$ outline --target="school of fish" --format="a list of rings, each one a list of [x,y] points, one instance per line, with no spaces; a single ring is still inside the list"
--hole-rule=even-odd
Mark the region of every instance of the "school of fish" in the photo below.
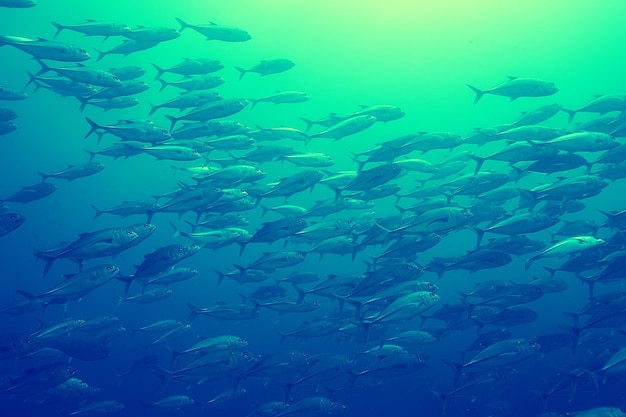
[[[621,287],[626,276],[626,198],[620,202],[621,211],[605,210],[602,202],[611,187],[623,186],[626,172],[626,94],[601,95],[570,109],[554,103],[534,107],[533,100],[558,94],[556,83],[534,78],[511,77],[490,88],[470,84],[459,87],[459,95],[474,92],[476,107],[486,100],[527,100],[530,109],[515,120],[466,132],[407,132],[359,150],[357,138],[371,128],[414,116],[389,103],[370,103],[349,114],[303,115],[288,126],[248,126],[237,117],[271,103],[279,109],[315,99],[315,93],[286,89],[263,97],[231,97],[220,94],[220,87],[254,77],[279,77],[299,64],[284,57],[270,57],[249,67],[226,68],[216,56],[177,57],[178,63],[108,67],[112,55],[126,57],[195,34],[214,42],[254,42],[253,33],[227,24],[177,19],[178,27],[148,27],[88,20],[84,23],[55,21],[36,39],[17,33],[0,33],[0,57],[12,48],[33,59],[22,69],[26,86],[0,85],[0,139],[3,143],[20,137],[20,118],[10,103],[48,93],[53,100],[74,97],[77,112],[90,112],[84,118],[85,138],[71,138],[77,149],[86,150],[84,161],[57,160],[58,171],[39,173],[41,183],[11,185],[15,192],[0,197],[0,239],[10,243],[30,219],[19,212],[24,205],[35,205],[104,171],[109,161],[122,158],[132,172],[134,158],[157,171],[175,174],[177,187],[159,196],[144,195],[106,208],[87,200],[79,210],[93,208],[94,219],[80,227],[83,233],[56,235],[54,245],[30,248],[44,276],[24,276],[17,294],[4,294],[3,316],[23,322],[21,332],[0,332],[0,401],[17,416],[33,410],[43,415],[232,415],[272,417],[305,417],[358,414],[354,393],[377,393],[400,381],[414,392],[416,409],[431,415],[505,416],[517,414],[519,397],[530,409],[524,415],[622,416],[623,392],[610,389],[626,377],[626,293]],[[178,294],[177,287],[191,289],[201,281],[215,290],[234,287],[227,298],[204,294],[202,304]],[[107,377],[119,380],[119,390],[99,386],[82,373],[94,363],[110,363]],[[162,305],[161,315],[144,315],[138,327],[121,307]],[[82,304],[109,296],[105,286],[121,295],[103,302],[100,315],[76,316]],[[346,156],[326,153],[338,141],[355,143],[349,166],[334,162]],[[558,306],[581,283],[587,287],[583,295],[567,311]],[[523,328],[546,318],[554,331],[530,335]],[[127,370],[114,366],[129,345],[140,346],[143,354],[124,358]],[[34,0],[5,0],[0,8],[35,8]],[[542,124],[565,112],[570,121],[557,128]],[[67,31],[85,35],[79,46],[64,41]],[[266,344],[262,351],[248,340],[261,330]],[[141,94],[159,89],[160,103],[148,103]],[[172,231],[168,243],[154,241],[155,231]],[[454,280],[471,282],[471,291],[456,291]],[[116,227],[102,227],[102,218],[115,218]],[[574,408],[581,396],[594,407]],[[104,51],[99,38],[118,42]],[[139,387],[145,383],[154,388],[148,398]],[[54,312],[64,318],[50,322],[47,317]],[[338,272],[321,274],[314,265]]]

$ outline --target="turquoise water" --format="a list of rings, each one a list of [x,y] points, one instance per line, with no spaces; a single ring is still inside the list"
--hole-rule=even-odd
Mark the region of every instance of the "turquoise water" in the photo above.
[[[255,129],[285,127],[306,130],[302,118],[318,120],[332,113],[348,117],[365,106],[392,105],[405,115],[338,139],[314,137],[307,143],[288,139],[255,143],[246,149],[213,152],[195,161],[157,160],[148,154],[116,159],[97,154],[93,160],[106,166],[100,173],[71,181],[49,178],[58,190],[43,199],[23,204],[7,200],[8,211],[25,217],[25,223],[1,238],[3,306],[24,300],[15,290],[41,295],[79,268],[69,259],[59,259],[42,279],[43,264],[32,252],[66,246],[81,234],[146,222],[146,215],[95,217],[91,206],[107,210],[125,201],[151,200],[194,184],[191,167],[245,164],[244,154],[265,145],[290,146],[293,153],[318,152],[330,156],[335,164],[322,169],[323,176],[358,169],[351,157],[404,135],[443,132],[467,139],[478,129],[515,122],[523,112],[556,102],[566,109],[578,109],[598,95],[623,94],[623,64],[620,52],[626,36],[618,30],[625,7],[615,0],[592,4],[564,2],[408,2],[252,1],[109,2],[98,4],[40,0],[34,8],[0,8],[1,35],[52,40],[56,31],[51,22],[74,26],[88,19],[137,26],[181,29],[175,18],[197,25],[213,22],[246,30],[252,39],[240,43],[209,40],[189,27],[174,39],[124,57],[108,55],[96,62],[98,53],[119,46],[123,37],[102,38],[64,29],[54,41],[82,47],[93,57],[82,64],[101,70],[130,65],[144,67],[149,90],[136,95],[138,106],[107,111],[89,105],[81,113],[77,99],[24,85],[41,67],[26,53],[6,44],[0,50],[2,69],[0,85],[29,92],[26,100],[0,102],[17,113],[16,130],[1,136],[0,164],[3,168],[0,198],[42,181],[38,172],[51,173],[90,159],[85,150],[100,151],[122,140],[112,135],[84,137],[89,129],[87,117],[104,126],[123,120],[146,120],[151,107],[176,97],[182,90],[169,85],[160,92],[153,63],[167,69],[187,58],[220,60],[224,84],[212,90],[224,98],[259,99],[287,89],[305,93],[311,98],[303,103],[260,103],[224,119]],[[308,253],[302,263],[268,272],[264,282],[240,284],[227,277],[219,286],[217,271],[230,272],[236,264],[247,268],[265,252],[306,251],[313,245],[292,238],[248,244],[240,257],[240,245],[204,249],[175,265],[197,269],[196,277],[166,286],[174,295],[153,303],[118,302],[126,285],[115,279],[64,306],[53,300],[44,312],[37,310],[4,315],[2,333],[9,350],[0,362],[5,415],[66,415],[101,401],[125,405],[116,415],[275,415],[313,416],[328,414],[369,415],[442,415],[442,401],[432,391],[449,394],[444,415],[488,416],[575,412],[603,407],[624,407],[620,386],[624,373],[602,371],[603,365],[624,343],[619,319],[605,326],[578,324],[562,313],[580,313],[590,296],[576,275],[593,276],[604,270],[606,257],[621,259],[620,231],[603,226],[589,236],[616,241],[596,254],[599,266],[555,274],[568,288],[520,306],[538,314],[530,323],[478,326],[482,317],[466,322],[467,328],[453,329],[455,323],[423,318],[422,313],[383,320],[385,303],[373,303],[359,315],[349,302],[338,312],[345,289],[335,288],[333,297],[311,294],[303,299],[320,305],[313,312],[280,314],[263,305],[252,320],[229,320],[201,317],[190,321],[188,303],[201,308],[236,302],[296,271],[321,275],[370,274],[365,262],[382,254],[394,239],[412,235],[401,230],[373,245],[363,243],[374,221],[399,214],[394,195],[373,201],[373,208],[359,210],[339,209],[325,217],[302,216],[309,225],[341,219],[357,222],[360,226],[342,234],[356,243],[355,256]],[[427,232],[441,232],[442,242],[413,258],[389,261],[393,267],[408,262],[422,272],[409,277],[437,284],[440,301],[423,315],[435,314],[442,305],[460,304],[460,295],[491,279],[520,284],[549,276],[543,266],[557,268],[570,257],[541,257],[525,271],[525,261],[540,251],[516,256],[505,266],[471,272],[451,266],[439,280],[432,260],[450,256],[452,265],[476,246],[476,230],[492,226],[488,219],[440,228],[440,219],[428,223]],[[244,376],[247,368],[218,372],[219,360],[200,381],[168,381],[160,370],[179,371],[188,358],[172,363],[169,350],[182,350],[205,338],[233,334],[246,340],[245,354],[252,362],[294,350],[309,360],[259,377]],[[424,192],[431,185],[440,191],[430,199],[458,193],[457,185],[443,185],[463,175],[472,177],[476,164],[466,153],[486,159],[481,172],[509,173],[509,165],[490,156],[511,146],[511,142],[493,140],[480,145],[466,143],[426,152],[416,150],[393,159],[419,158],[443,170],[449,157],[458,157],[463,165],[445,180],[429,180],[429,173],[409,171],[388,182],[402,188],[397,194]],[[71,318],[84,320],[115,315],[119,332],[106,346],[107,356],[91,360],[41,348],[54,344],[40,335],[42,330]],[[544,347],[524,361],[507,361],[457,372],[445,363],[466,363],[479,352],[467,350],[478,334],[506,328],[513,337],[540,344],[545,336],[559,332],[560,349]],[[146,241],[112,256],[84,260],[85,268],[108,263],[120,267],[120,276],[132,275],[147,255],[167,245],[193,243],[173,230],[189,232],[196,215],[158,212],[149,220],[157,229]],[[333,190],[321,184],[283,197],[258,196],[278,182],[310,168],[276,160],[257,164],[266,176],[252,183],[216,183],[217,188],[235,188],[261,200],[261,206],[296,205],[308,210],[319,199],[335,205]],[[558,211],[559,223],[528,236],[551,246],[552,234],[569,221],[590,220],[601,226],[608,218],[598,211],[623,211],[623,173],[589,196],[559,197],[561,203],[582,202],[580,211]],[[75,395],[47,389],[14,387],[16,377],[59,361],[76,367],[76,377],[100,391]],[[545,80],[557,86],[558,93],[517,99],[486,93],[477,103],[469,84],[485,91],[506,81],[508,76]],[[398,344],[405,352],[364,354],[401,331],[422,329],[438,336],[438,343],[416,346]],[[146,348],[155,339],[132,330],[166,318],[192,325],[190,330],[166,344]],[[550,174],[533,172],[499,186],[529,190],[586,174],[582,167]],[[334,405],[324,412],[307,409],[254,414],[256,407],[273,400],[294,404],[315,396]],[[329,334],[282,340],[278,334],[322,319],[338,325]],[[578,124],[601,118],[600,113],[577,113],[572,124],[564,111],[539,124],[572,133]],[[294,68],[275,74],[248,73],[240,80],[236,67],[248,68],[270,59],[291,59]],[[253,235],[264,223],[282,218],[277,212],[264,215],[259,206],[240,212],[249,222],[242,227]],[[575,325],[585,329],[580,334],[610,331],[573,351],[562,328]],[[507,210],[500,220],[522,213],[546,213],[547,206],[540,202],[529,210],[515,199],[490,205]],[[195,405],[169,408],[152,404],[174,394],[193,398]],[[625,142],[619,129],[624,114],[612,110],[616,123],[606,130],[613,144]],[[176,109],[159,109],[149,119],[168,130],[167,115],[181,116]],[[622,285],[619,274],[616,282],[595,285],[595,294],[618,294]],[[330,355],[344,355],[347,363],[311,377],[317,366],[337,359]],[[460,206],[478,212],[470,195],[453,195],[448,207]],[[34,339],[38,345],[32,357],[20,352],[12,341]],[[603,152],[574,151],[591,162],[594,174],[608,165],[595,162]],[[96,337],[77,330],[55,336],[56,342]],[[302,303],[292,285],[280,283],[288,301]],[[604,305],[606,314],[621,317],[619,305]],[[396,365],[368,376],[370,368],[389,362]],[[405,208],[422,201],[418,198],[401,198],[399,205]],[[235,379],[246,392],[230,399]],[[51,67],[74,66],[73,62],[44,61]],[[140,294],[140,285],[133,282],[128,296]],[[380,285],[393,293],[395,280]],[[223,392],[227,398],[216,403],[207,403]],[[384,165],[385,161],[368,163],[365,170]],[[164,74],[163,80],[178,81],[177,74]],[[118,378],[147,355],[136,370]],[[373,295],[354,297],[367,305]],[[514,164],[522,171],[533,161]],[[254,310],[257,305],[248,298],[245,305]],[[315,125],[309,135],[326,129]],[[484,242],[502,235],[486,234]],[[540,394],[548,395],[545,409]],[[307,290],[317,284],[298,284]]]

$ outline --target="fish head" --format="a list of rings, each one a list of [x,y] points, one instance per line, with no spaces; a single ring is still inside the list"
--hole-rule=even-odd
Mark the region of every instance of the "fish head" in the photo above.
[[[98,172],[102,171],[105,167],[105,166],[98,162],[91,162],[87,164],[87,170],[91,172]]]
[[[135,239],[139,236],[134,230],[130,229],[126,229],[119,231],[119,233],[116,233],[119,238],[120,241],[125,242],[129,242]]]
[[[79,61],[83,61],[88,60],[92,57],[90,55],[85,49],[76,47],[70,47],[69,51],[68,51],[70,55],[74,58]]]
[[[547,95],[556,94],[559,90],[553,82],[546,82],[541,84],[541,89],[540,87],[541,92]]]
[[[3,216],[2,223],[5,223],[11,230],[15,229],[20,226],[24,223],[25,219],[21,214],[15,213],[5,213]]]
[[[119,274],[120,268],[116,266],[112,265],[104,265],[97,269],[94,273],[91,278],[93,280],[105,279],[109,279],[113,278]]]
[[[156,225],[148,223],[143,223],[145,224],[142,224],[131,226],[131,229],[141,237],[148,236],[152,234],[156,229]]]
[[[609,183],[605,180],[599,176],[593,175],[595,176],[590,176],[589,181],[590,185],[595,188],[601,189],[606,187]]]
[[[70,378],[78,372],[77,368],[70,364],[66,364],[59,369],[60,373],[64,378],[68,379]]]

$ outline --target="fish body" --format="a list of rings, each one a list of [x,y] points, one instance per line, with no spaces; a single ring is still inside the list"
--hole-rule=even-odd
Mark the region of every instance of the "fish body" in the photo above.
[[[248,99],[252,103],[251,110],[260,102],[266,102],[275,104],[294,103],[300,103],[308,101],[311,97],[307,94],[299,91],[282,91],[274,94],[257,99]]]
[[[125,36],[132,31],[130,27],[124,24],[103,22],[98,22],[94,20],[87,19],[85,23],[73,25],[63,25],[56,22],[51,22],[56,29],[55,38],[64,30],[71,30],[89,36],[101,36],[105,37],[105,41],[108,37],[115,36]]]
[[[175,244],[161,247],[150,253],[144,256],[143,262],[138,266],[134,277],[135,279],[140,278],[154,276],[172,267],[177,263],[184,259],[193,255],[199,251],[200,247],[194,244],[189,245]]]
[[[188,28],[192,29],[204,36],[208,40],[216,40],[228,42],[244,42],[249,40],[252,38],[249,33],[242,29],[234,27],[221,25],[211,22],[204,24],[195,25],[189,24],[179,18],[175,18],[181,26],[180,31],[182,31]]]
[[[41,199],[51,194],[57,190],[56,185],[49,183],[41,183],[35,185],[22,187],[22,189],[4,199],[0,199],[0,202],[8,202],[27,203]]]
[[[605,243],[605,240],[591,236],[575,236],[560,241],[527,260],[525,266],[525,270],[528,270],[532,262],[540,258],[553,257],[561,257],[571,255],[594,248]]]
[[[520,97],[539,97],[553,95],[559,91],[554,83],[538,79],[530,78],[509,77],[508,80],[498,85],[486,90],[480,90],[468,84],[469,87],[474,91],[476,95],[474,103],[477,103],[484,94],[489,94],[509,97],[512,101]]]
[[[89,54],[83,49],[69,44],[51,41],[41,38],[35,39],[13,36],[0,36],[0,46],[9,45],[31,55],[37,59],[43,59],[68,62],[81,62],[91,58]]]
[[[339,140],[347,136],[355,134],[364,130],[371,126],[375,123],[376,119],[374,116],[365,114],[363,115],[354,116],[341,121],[325,130],[309,136],[309,140],[315,138],[330,138],[335,140]]]
[[[46,181],[48,178],[52,178],[63,179],[68,181],[72,181],[76,179],[84,177],[93,175],[103,170],[105,166],[97,162],[87,162],[87,163],[75,165],[70,165],[65,169],[55,172],[47,174],[40,172],[37,173],[42,177],[42,182]]]
[[[35,7],[37,4],[35,0],[1,0],[0,3],[0,7],[15,8],[26,8]]]
[[[139,237],[138,233],[130,228],[110,228],[97,231],[80,234],[78,239],[73,242],[62,247],[44,251],[36,251],[34,256],[45,261],[44,274],[45,276],[52,265],[57,259],[64,258],[74,259],[80,262],[84,259],[90,259],[99,257],[110,256],[117,254],[128,248],[130,243]]]
[[[241,80],[246,73],[252,72],[257,73],[261,76],[264,76],[283,72],[288,70],[294,67],[295,63],[288,59],[284,59],[280,59],[262,60],[261,62],[254,66],[248,69],[246,69],[239,67],[234,67],[239,71],[240,75],[239,80]]]
[[[0,100],[13,101],[24,100],[28,98],[28,94],[24,91],[19,90],[3,86],[0,86]]]

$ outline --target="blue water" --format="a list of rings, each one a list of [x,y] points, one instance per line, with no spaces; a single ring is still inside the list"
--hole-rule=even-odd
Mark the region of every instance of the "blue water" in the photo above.
[[[40,1],[30,9],[0,8],[1,35],[52,40],[55,30],[50,21],[71,25],[91,19],[152,27],[179,28],[175,16],[193,24],[217,23],[247,30],[253,38],[244,42],[210,41],[191,29],[182,30],[179,37],[125,57],[110,55],[95,63],[96,50],[108,50],[121,43],[121,37],[102,38],[65,30],[54,41],[85,47],[93,58],[82,63],[97,69],[135,65],[144,68],[149,90],[135,96],[141,104],[129,109],[104,111],[90,105],[81,113],[77,99],[23,86],[40,67],[27,53],[7,45],[0,48],[0,85],[29,92],[26,100],[0,102],[18,114],[16,131],[0,136],[1,198],[42,180],[37,172],[50,173],[89,160],[85,150],[100,151],[120,140],[112,135],[84,137],[89,129],[86,116],[105,126],[121,120],[147,120],[151,104],[160,104],[179,95],[176,87],[159,88],[151,62],[169,69],[184,57],[220,60],[225,83],[214,90],[225,98],[261,98],[287,89],[305,92],[312,98],[304,103],[273,104],[261,102],[227,118],[250,128],[307,127],[299,117],[315,120],[333,113],[349,116],[363,106],[395,105],[406,115],[339,139],[313,138],[309,144],[287,139],[278,142],[256,143],[248,150],[214,151],[207,158],[207,166],[217,167],[215,160],[247,164],[240,157],[257,146],[281,144],[301,152],[320,152],[331,156],[336,164],[323,170],[324,175],[358,169],[351,156],[400,136],[422,132],[448,132],[466,138],[477,128],[513,122],[522,113],[553,102],[576,109],[598,94],[621,94],[623,66],[616,54],[625,39],[613,29],[623,7],[608,1],[603,13],[577,5],[551,9],[537,2],[519,3],[523,10],[486,1],[472,8],[449,3],[450,11],[432,4],[423,5],[302,2],[301,6],[278,0],[260,6],[248,1],[206,5],[202,2],[110,2],[100,5]],[[176,265],[198,269],[198,275],[170,286],[173,296],[150,304],[117,303],[124,294],[124,283],[116,279],[65,306],[51,303],[45,310],[3,315],[0,331],[3,340],[38,339],[37,333],[65,320],[116,316],[120,335],[110,342],[108,357],[91,361],[72,358],[58,351],[40,350],[32,356],[7,354],[0,362],[1,416],[72,415],[86,405],[110,400],[125,405],[114,415],[247,416],[265,402],[282,401],[292,404],[309,397],[326,397],[337,405],[328,415],[441,416],[443,403],[436,393],[451,393],[471,377],[465,370],[459,376],[453,365],[467,363],[478,351],[466,352],[479,333],[477,326],[444,332],[436,344],[404,348],[424,365],[407,374],[352,377],[383,358],[362,353],[381,344],[380,332],[387,337],[402,330],[442,331],[447,323],[426,318],[444,304],[460,304],[460,292],[470,292],[477,284],[495,279],[520,284],[549,276],[543,266],[558,268],[568,257],[539,259],[525,272],[524,263],[532,254],[517,256],[503,267],[472,272],[451,268],[440,280],[428,267],[413,278],[436,283],[440,302],[422,315],[378,324],[367,333],[350,305],[344,306],[342,324],[360,328],[351,339],[337,331],[325,337],[279,339],[279,334],[319,319],[338,321],[339,303],[334,299],[313,294],[304,299],[321,305],[314,312],[281,314],[261,306],[258,317],[250,320],[221,320],[200,316],[191,322],[187,303],[202,308],[223,303],[240,303],[257,289],[294,272],[316,272],[319,276],[369,273],[365,262],[382,253],[386,245],[360,247],[353,261],[350,255],[310,254],[299,265],[270,272],[266,282],[240,284],[226,277],[220,286],[215,270],[229,272],[237,265],[248,266],[265,252],[306,251],[311,245],[280,239],[272,243],[249,243],[241,257],[236,243],[217,249],[203,249]],[[54,248],[74,242],[80,234],[146,222],[146,215],[122,217],[105,214],[96,218],[90,204],[106,210],[126,201],[149,200],[195,183],[185,168],[203,166],[203,160],[180,162],[140,155],[117,159],[96,155],[106,169],[94,175],[70,181],[49,178],[59,189],[45,198],[25,204],[6,202],[8,212],[22,214],[25,224],[0,238],[1,306],[24,300],[15,290],[41,295],[79,269],[75,262],[60,258],[42,278],[43,263],[33,256],[34,251]],[[523,361],[479,369],[477,375],[487,381],[448,397],[444,416],[536,416],[546,412],[571,413],[602,407],[624,407],[623,372],[603,373],[599,369],[625,341],[618,325],[608,339],[593,346],[540,350]],[[243,394],[214,404],[206,404],[219,394],[232,392],[238,372],[197,382],[167,381],[156,375],[155,366],[176,371],[188,360],[179,358],[172,368],[170,349],[183,350],[204,338],[235,334],[248,342],[243,351],[257,360],[292,349],[315,358],[333,354],[347,355],[354,363],[329,377],[299,384],[289,393],[283,381],[299,377],[306,369],[294,369],[280,377],[242,378]],[[486,326],[479,334],[505,327],[513,337],[534,341],[575,323],[563,313],[579,313],[589,298],[588,290],[572,272],[558,272],[555,278],[567,282],[567,289],[521,306],[537,312],[538,319],[522,325]],[[157,231],[145,241],[112,257],[85,260],[84,268],[109,263],[119,267],[123,276],[132,275],[146,255],[169,244],[193,242],[175,234],[171,225],[188,232],[196,214],[155,213],[152,221]],[[76,377],[98,390],[90,395],[61,396],[48,389],[9,389],[16,379],[59,361],[76,367]],[[616,212],[624,209],[623,178],[611,178],[599,194],[582,199],[583,210],[560,214],[559,224],[528,236],[552,245],[551,234],[567,221],[589,219],[600,225],[607,220],[597,209]],[[560,89],[556,95],[515,99],[486,94],[476,105],[468,83],[487,90],[510,76],[547,79]],[[476,231],[461,225],[444,233],[442,242],[411,260],[422,269],[437,257],[458,258],[475,247]],[[484,157],[509,146],[502,140],[479,146],[469,144],[406,155],[441,167],[446,158],[467,152]],[[190,330],[169,344],[145,348],[155,338],[132,330],[166,318],[192,325]],[[304,216],[309,224],[336,219],[362,220],[399,214],[393,195],[376,201],[373,210],[342,210],[325,218]],[[334,198],[332,189],[321,184],[286,197],[262,198],[262,204],[271,207],[285,203],[310,208],[315,201]],[[267,175],[253,184],[232,184],[240,190],[270,185],[308,168],[272,160],[258,165]],[[235,66],[250,68],[263,59],[290,58],[296,66],[284,72],[268,75],[246,74],[240,82]],[[586,173],[583,167],[550,175],[532,173],[506,185],[529,189]],[[253,235],[263,223],[281,218],[276,212],[262,215],[260,206],[239,213],[249,221],[244,228]],[[576,123],[601,117],[596,113],[578,113],[572,125],[563,111],[541,124],[572,131]],[[429,174],[410,172],[391,181],[402,188],[400,195],[417,190]],[[189,396],[196,404],[178,409],[153,406],[159,399],[175,395]],[[160,109],[150,118],[156,125],[170,128],[165,115],[180,115],[176,109]],[[622,291],[622,281],[595,285],[595,295]],[[508,163],[487,159],[482,171],[510,172]],[[593,236],[609,240],[620,232],[603,226]],[[309,410],[271,415],[316,416],[326,413]],[[451,202],[469,208],[473,199],[458,195]],[[469,160],[457,176],[473,174],[475,163]],[[287,291],[286,301],[298,299],[292,285],[280,284]],[[515,199],[501,205],[511,214],[518,209]],[[594,162],[602,152],[576,152]],[[73,66],[72,62],[45,61],[50,67]],[[355,230],[345,234],[360,243],[364,236]],[[623,245],[601,253],[618,257]],[[149,354],[156,360],[132,368]],[[404,198],[399,205],[406,207],[420,200]],[[133,284],[128,295],[140,294],[140,285]],[[165,74],[164,80],[179,80],[176,74]],[[600,269],[579,271],[589,277]],[[309,133],[318,133],[324,128],[315,125]],[[570,375],[580,375],[574,388]],[[551,391],[545,406],[540,397]],[[487,234],[484,241],[502,235]],[[485,229],[489,222],[472,225]],[[593,164],[594,173],[604,164]]]

